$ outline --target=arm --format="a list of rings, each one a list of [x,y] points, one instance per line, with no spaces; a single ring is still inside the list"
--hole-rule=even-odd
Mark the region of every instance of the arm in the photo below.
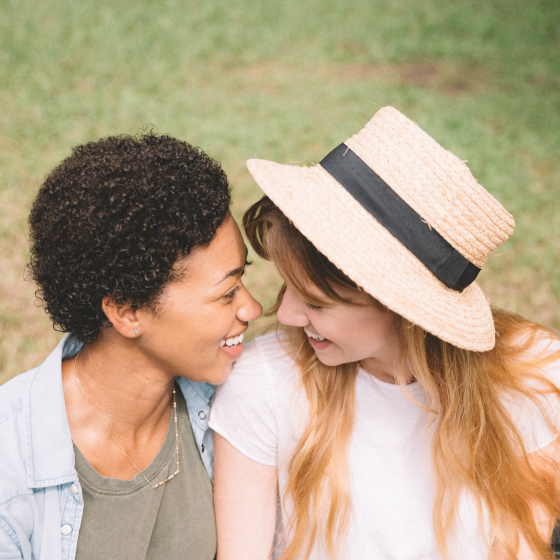
[[[277,491],[278,478],[276,466],[263,465],[248,458],[231,445],[225,438],[215,432],[215,455],[214,490],[218,543],[218,551],[217,560],[265,560],[270,557],[276,525]]]
[[[547,446],[529,455],[531,462],[536,469],[554,469],[554,474],[556,481],[556,487],[560,489],[560,436]],[[534,507],[534,514],[540,534],[550,543],[553,531],[556,520],[540,507]],[[522,534],[520,536],[520,547],[517,555],[518,560],[539,560],[535,554],[529,547]],[[489,560],[509,560],[509,557],[503,547],[500,543],[493,543]]]
[[[18,539],[15,531],[8,523],[4,517],[0,516],[0,560],[20,560],[23,558],[23,554],[18,542]]]

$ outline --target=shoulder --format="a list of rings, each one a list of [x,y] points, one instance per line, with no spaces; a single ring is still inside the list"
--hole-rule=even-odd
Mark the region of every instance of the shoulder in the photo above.
[[[24,398],[37,372],[37,368],[23,374],[19,375],[0,387],[0,448],[2,452],[0,456],[0,479],[2,483],[0,487],[0,504],[4,504],[10,501],[15,497],[29,494],[26,475],[27,471],[26,467]]]
[[[551,381],[555,386],[560,387],[560,340],[554,333],[539,325],[510,314],[501,312],[497,320],[497,339],[495,348],[488,353],[490,367],[502,373],[503,381],[507,393],[511,388],[513,396],[518,389],[523,393],[546,391]],[[505,320],[513,323],[499,330],[499,323]]]
[[[531,370],[539,372],[541,376],[560,388],[560,340],[550,332],[546,331],[540,331],[528,340],[522,336],[518,342],[524,349],[523,361],[529,364]]]
[[[281,414],[286,405],[299,391],[301,384],[298,367],[290,355],[288,348],[288,342],[282,332],[274,332],[257,338],[248,344],[240,358],[235,363],[231,373],[223,385],[219,387],[212,408],[217,409],[229,406],[236,408],[242,406],[248,409],[261,410],[265,409],[274,414]]]
[[[557,370],[560,369],[560,339],[551,334],[543,334],[536,338],[533,351],[538,357],[545,360],[546,362],[545,368],[553,370]],[[546,367],[550,365],[550,369]]]
[[[29,389],[32,382],[36,375],[39,367],[16,376],[4,384],[0,386],[0,429],[4,422],[8,420],[13,414],[18,412],[22,408],[24,396]]]
[[[235,362],[231,375],[255,371],[276,374],[285,372],[286,370],[291,371],[296,367],[295,363],[289,352],[289,343],[285,335],[280,332],[273,332],[257,338],[248,344],[239,360]]]
[[[297,366],[289,354],[287,342],[281,333],[272,333],[249,342],[225,383],[219,387],[210,414],[209,426],[226,439],[244,455],[259,463],[270,465],[277,465],[279,447],[292,432],[292,420],[296,415],[294,411],[301,409],[294,399],[300,394],[298,382],[299,378]]]
[[[274,408],[276,402],[283,400],[287,392],[292,391],[294,386],[298,384],[299,376],[299,371],[296,364],[289,354],[287,341],[282,333],[273,332],[257,338],[246,345],[242,355],[234,364],[231,373],[223,385],[219,386],[213,407],[220,406],[226,402],[251,402],[253,407],[259,403]]]
[[[223,385],[218,389],[218,393],[241,392],[246,395],[259,393],[262,395],[273,394],[277,391],[284,392],[287,386],[292,387],[299,378],[299,371],[295,362],[289,352],[288,342],[282,332],[273,332],[257,338],[246,345],[242,355],[234,364],[231,373]]]
[[[518,343],[523,349],[522,363],[520,369],[524,378],[523,393],[507,393],[503,395],[504,401],[512,420],[524,442],[528,453],[544,448],[557,438],[560,433],[560,414],[558,413],[560,396],[560,340],[550,333],[544,331],[529,339],[519,338]]]

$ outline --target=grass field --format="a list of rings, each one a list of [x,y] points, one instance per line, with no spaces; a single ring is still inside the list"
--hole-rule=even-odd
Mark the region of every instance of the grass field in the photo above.
[[[281,162],[313,163],[365,124],[379,106],[393,105],[417,122],[441,144],[469,162],[473,175],[513,213],[518,224],[513,237],[490,258],[479,280],[494,305],[514,310],[560,331],[560,3],[556,0],[335,0],[223,1],[135,0],[71,2],[67,0],[0,0],[0,382],[41,362],[59,338],[42,311],[34,306],[34,287],[23,279],[26,259],[26,218],[31,202],[45,174],[77,144],[109,134],[136,133],[147,125],[198,145],[223,164],[235,189],[234,212],[237,217],[261,194],[244,167],[245,159],[256,156]],[[265,304],[272,301],[278,283],[271,268],[257,261],[248,274],[248,285]]]

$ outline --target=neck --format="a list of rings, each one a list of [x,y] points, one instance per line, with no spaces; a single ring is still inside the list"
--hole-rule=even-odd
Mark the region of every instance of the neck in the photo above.
[[[368,358],[359,362],[361,367],[369,374],[386,383],[396,384],[397,380],[394,372],[396,368],[375,358]]]
[[[399,373],[399,367],[400,345],[396,336],[394,335],[387,341],[387,345],[375,356],[370,357],[360,361],[361,367],[369,374],[386,383],[397,384],[399,380],[398,378],[402,375],[406,384],[412,383],[414,379],[413,373],[407,369]]]
[[[123,437],[134,438],[143,433],[148,434],[152,431],[157,430],[161,423],[167,425],[171,405],[174,377],[158,370],[151,365],[128,339],[119,340],[112,337],[100,337],[95,342],[86,345],[77,358],[65,361],[62,368],[64,388],[69,418],[73,411],[75,417],[91,416],[92,410],[81,391],[76,379],[77,374],[82,388],[94,408],[116,438],[118,433]]]
[[[77,359],[66,360],[62,364],[62,375],[66,410],[73,442],[96,471],[103,476],[129,480],[137,474],[136,469],[107,434],[107,429],[140,470],[147,467],[159,451],[165,439],[171,416],[174,376],[158,369],[128,340],[105,334],[83,348]],[[81,382],[78,386],[76,374]],[[88,398],[84,397],[80,385]]]

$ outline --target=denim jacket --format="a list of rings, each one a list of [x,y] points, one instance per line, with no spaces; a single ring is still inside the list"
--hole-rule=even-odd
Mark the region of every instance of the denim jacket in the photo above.
[[[83,510],[82,491],[75,468],[75,460],[70,430],[67,418],[62,385],[61,360],[75,356],[83,345],[70,335],[66,336],[41,366],[18,376],[0,387],[0,560],[75,560],[79,531]],[[186,400],[195,439],[203,462],[211,478],[213,473],[213,432],[207,425],[211,398],[215,389],[212,385],[194,382],[183,378],[176,378]]]

